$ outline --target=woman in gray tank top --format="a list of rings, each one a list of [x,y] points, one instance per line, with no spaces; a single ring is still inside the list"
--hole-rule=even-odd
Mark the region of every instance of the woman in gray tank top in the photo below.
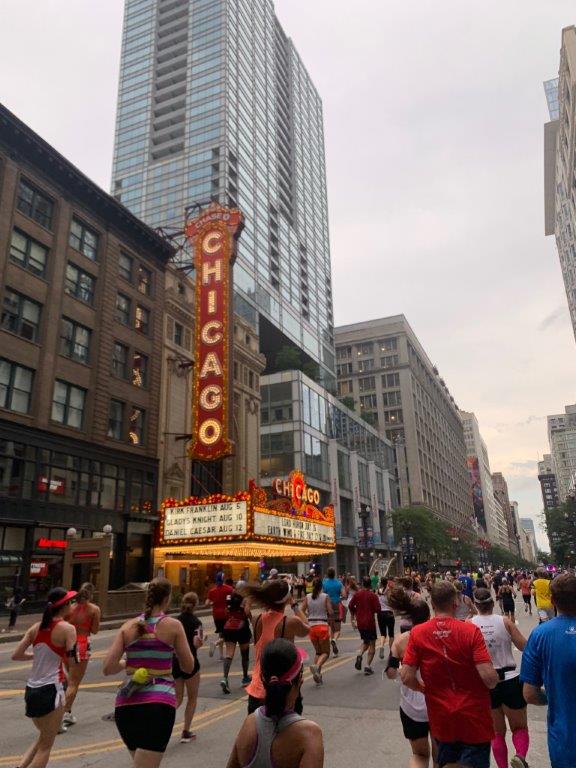
[[[291,768],[302,763],[303,759],[312,768],[324,768],[324,752],[322,730],[317,724],[294,713],[294,706],[303,681],[303,664],[306,653],[287,640],[279,638],[269,643],[264,650],[261,661],[261,674],[266,694],[264,705],[247,717],[237,737],[226,768]]]

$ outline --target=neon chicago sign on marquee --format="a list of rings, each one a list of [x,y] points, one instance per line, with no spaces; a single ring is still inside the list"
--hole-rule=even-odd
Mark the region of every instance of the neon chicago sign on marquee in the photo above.
[[[235,257],[235,244],[244,226],[242,213],[236,209],[229,209],[213,204],[200,217],[186,224],[186,235],[193,246],[196,277],[195,328],[195,372],[192,402],[193,428],[193,438],[188,452],[191,459],[216,460],[229,455],[234,451],[230,435],[230,379],[232,304],[232,267]]]

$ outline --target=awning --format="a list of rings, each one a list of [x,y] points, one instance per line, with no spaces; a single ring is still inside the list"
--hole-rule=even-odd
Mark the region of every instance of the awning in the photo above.
[[[168,559],[176,559],[180,557],[192,560],[222,559],[227,560],[259,560],[267,558],[286,557],[300,557],[305,560],[309,560],[313,556],[319,556],[329,554],[333,549],[309,546],[300,547],[293,545],[287,545],[268,543],[241,541],[188,546],[177,545],[173,547],[159,547],[155,549],[156,558],[161,557]]]
[[[15,555],[0,555],[0,566],[19,565],[23,565],[23,557]]]

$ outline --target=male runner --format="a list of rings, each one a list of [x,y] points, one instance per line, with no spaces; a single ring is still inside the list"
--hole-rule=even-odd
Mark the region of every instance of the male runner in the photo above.
[[[540,624],[554,618],[554,608],[551,599],[551,588],[549,575],[545,569],[539,568],[536,572],[536,577],[532,583],[532,590],[534,597]]]
[[[542,705],[548,704],[548,747],[552,768],[572,768],[576,763],[576,696],[574,692],[576,677],[576,577],[570,574],[564,574],[555,578],[551,584],[552,603],[558,613],[557,617],[543,623],[532,631],[523,653],[520,676],[523,683],[524,697],[529,704]]]
[[[219,648],[220,656],[220,660],[224,661],[223,648],[224,642],[223,637],[224,625],[228,616],[227,607],[227,597],[233,593],[233,587],[224,583],[224,574],[220,571],[216,574],[215,585],[208,591],[205,606],[211,606],[216,633],[218,637],[217,641],[210,640],[209,645],[209,656],[212,657],[217,646]]]
[[[340,636],[341,628],[341,602],[344,592],[342,581],[336,578],[336,573],[334,567],[327,568],[327,576],[323,579],[322,586],[323,590],[329,597],[333,610],[333,614],[330,620],[331,644],[333,655],[337,656],[339,652],[336,642]]]
[[[401,668],[401,680],[410,689],[424,692],[430,724],[430,732],[438,744],[437,763],[439,767],[456,765],[468,768],[489,768],[491,741],[494,735],[489,690],[497,685],[499,678],[490,658],[480,629],[471,623],[459,621],[454,616],[457,605],[456,591],[453,585],[445,580],[433,585],[431,599],[435,614],[433,619],[412,628]],[[424,685],[416,678],[419,670]]]
[[[469,573],[466,569],[463,569],[461,574],[457,579],[462,583],[463,587],[462,593],[472,600],[473,594],[474,582]]]
[[[364,577],[362,588],[355,593],[349,603],[349,609],[353,619],[356,623],[362,642],[355,663],[355,667],[359,672],[362,668],[363,655],[367,650],[367,665],[364,669],[364,675],[373,675],[373,670],[371,666],[375,653],[375,647],[377,636],[375,616],[380,610],[380,602],[375,593],[371,591],[371,577]]]

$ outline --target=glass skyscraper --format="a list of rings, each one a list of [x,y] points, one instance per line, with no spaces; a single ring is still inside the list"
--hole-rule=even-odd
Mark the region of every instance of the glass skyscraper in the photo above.
[[[246,218],[235,268],[236,310],[258,327],[262,348],[273,371],[275,352],[285,345],[298,346],[307,361],[317,364],[320,381],[332,389],[334,378],[334,341],[322,102],[299,56],[274,14],[273,0],[126,0],[116,129],[112,190],[114,196],[150,226],[182,229],[187,206],[214,201],[241,208]]]

